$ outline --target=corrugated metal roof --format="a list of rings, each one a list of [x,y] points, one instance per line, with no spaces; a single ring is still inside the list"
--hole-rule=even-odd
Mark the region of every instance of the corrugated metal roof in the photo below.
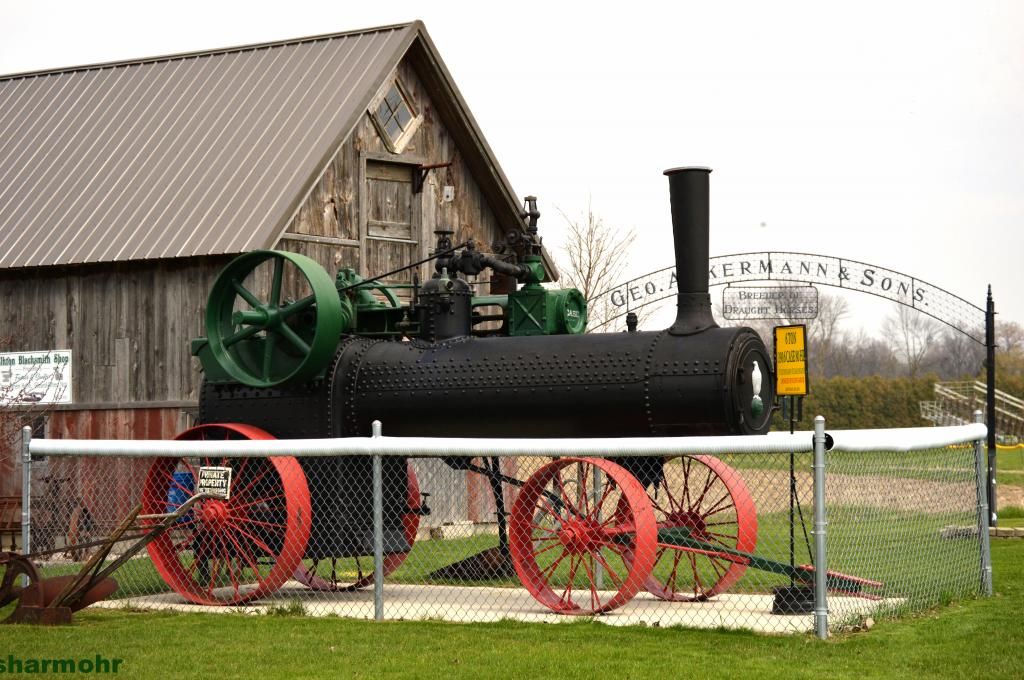
[[[0,78],[0,268],[234,253],[270,245],[286,225],[303,194],[341,144],[390,70],[395,67],[423,26],[418,23],[269,44]]]

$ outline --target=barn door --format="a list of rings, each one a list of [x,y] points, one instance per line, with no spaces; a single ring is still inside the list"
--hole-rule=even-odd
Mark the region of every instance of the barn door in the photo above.
[[[415,165],[366,160],[366,178],[366,243],[365,276],[372,277],[394,270],[422,258],[423,249],[421,232],[420,195],[413,192],[413,173],[417,171]],[[412,269],[384,279],[384,283],[412,283]],[[408,297],[409,290],[401,291],[402,297]]]

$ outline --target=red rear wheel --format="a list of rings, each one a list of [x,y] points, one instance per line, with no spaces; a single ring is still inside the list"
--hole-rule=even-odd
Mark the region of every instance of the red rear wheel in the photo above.
[[[334,558],[326,560],[305,560],[297,569],[294,576],[296,580],[313,590],[346,592],[358,590],[373,584],[374,580],[373,557],[363,560],[358,557],[351,558]],[[411,550],[416,538],[420,521],[420,487],[412,466],[408,465],[407,501],[408,510],[402,517],[404,537]],[[383,574],[386,576],[396,571],[407,558],[410,551],[384,554],[383,563]]]
[[[510,518],[509,537],[513,563],[520,580],[535,599],[558,613],[586,615],[610,611],[626,603],[643,587],[654,562],[656,543],[656,528],[650,502],[640,483],[627,471],[611,461],[585,458],[564,458],[545,465],[529,478],[519,493]]]
[[[274,438],[259,428],[237,424],[212,424],[195,427],[180,434],[174,439],[210,441],[209,455],[193,458],[165,458],[156,460],[150,468],[143,493],[143,514],[158,514],[172,511],[193,495],[196,476],[201,467],[230,467],[232,471],[229,499],[210,499],[199,502],[170,529],[148,545],[149,555],[164,581],[190,602],[207,605],[242,604],[271,594],[292,576],[302,557],[310,534],[311,504],[305,476],[296,458],[290,457],[228,459],[217,454],[217,441],[245,439],[261,440]]]
[[[659,542],[654,570],[644,586],[648,591],[661,599],[673,601],[702,601],[725,591],[741,578],[748,566],[715,549],[720,547],[751,554],[756,549],[758,525],[755,504],[744,482],[734,469],[713,456],[695,455],[665,459],[663,479],[648,490],[659,530],[671,530],[709,547],[690,550],[668,542]]]

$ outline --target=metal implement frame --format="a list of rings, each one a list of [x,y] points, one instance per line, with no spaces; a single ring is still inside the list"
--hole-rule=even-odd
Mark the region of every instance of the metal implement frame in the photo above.
[[[4,623],[19,623],[66,624],[71,622],[71,613],[97,599],[105,599],[117,586],[116,582],[110,582],[109,577],[122,566],[165,532],[198,502],[215,497],[210,494],[199,493],[189,498],[173,512],[143,515],[141,504],[137,505],[129,515],[120,521],[116,529],[103,539],[82,544],[77,547],[94,547],[98,548],[54,596],[45,595],[38,569],[31,560],[57,551],[48,550],[37,553],[0,553],[0,565],[7,569],[16,568],[22,572],[21,593],[12,592],[13,582],[9,570],[0,587],[0,602],[5,603],[17,598],[19,603],[14,612]],[[108,558],[115,544],[125,540],[135,541],[130,546],[108,562]],[[31,428],[23,430],[23,447],[27,450],[31,440]],[[104,581],[112,583],[108,590],[104,590]],[[95,594],[94,589],[102,590],[101,594]]]

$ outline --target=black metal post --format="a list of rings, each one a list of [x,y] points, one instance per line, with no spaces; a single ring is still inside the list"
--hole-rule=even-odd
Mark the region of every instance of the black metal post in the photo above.
[[[996,481],[996,408],[995,404],[996,372],[995,307],[990,284],[988,288],[986,310],[986,347],[987,351],[986,366],[987,389],[986,397],[987,453],[988,469],[988,501],[990,526],[997,526]]]
[[[789,457],[790,487],[789,500],[789,556],[790,566],[795,567],[795,499],[796,491],[795,476],[794,453],[790,452]],[[790,586],[795,586],[795,581],[791,574],[790,582]]]
[[[790,566],[795,567],[795,497],[796,493],[795,472],[795,457],[793,452],[790,452],[789,457],[789,550]],[[796,420],[796,403],[803,397],[796,397],[788,396],[783,399],[788,402],[789,410],[789,426],[790,434],[793,434]],[[795,581],[791,574],[790,583],[790,587],[795,586]]]
[[[499,550],[502,558],[509,559],[510,553],[506,515],[501,478],[500,458],[495,456],[487,458],[490,471],[489,478],[495,502],[499,543]]]

